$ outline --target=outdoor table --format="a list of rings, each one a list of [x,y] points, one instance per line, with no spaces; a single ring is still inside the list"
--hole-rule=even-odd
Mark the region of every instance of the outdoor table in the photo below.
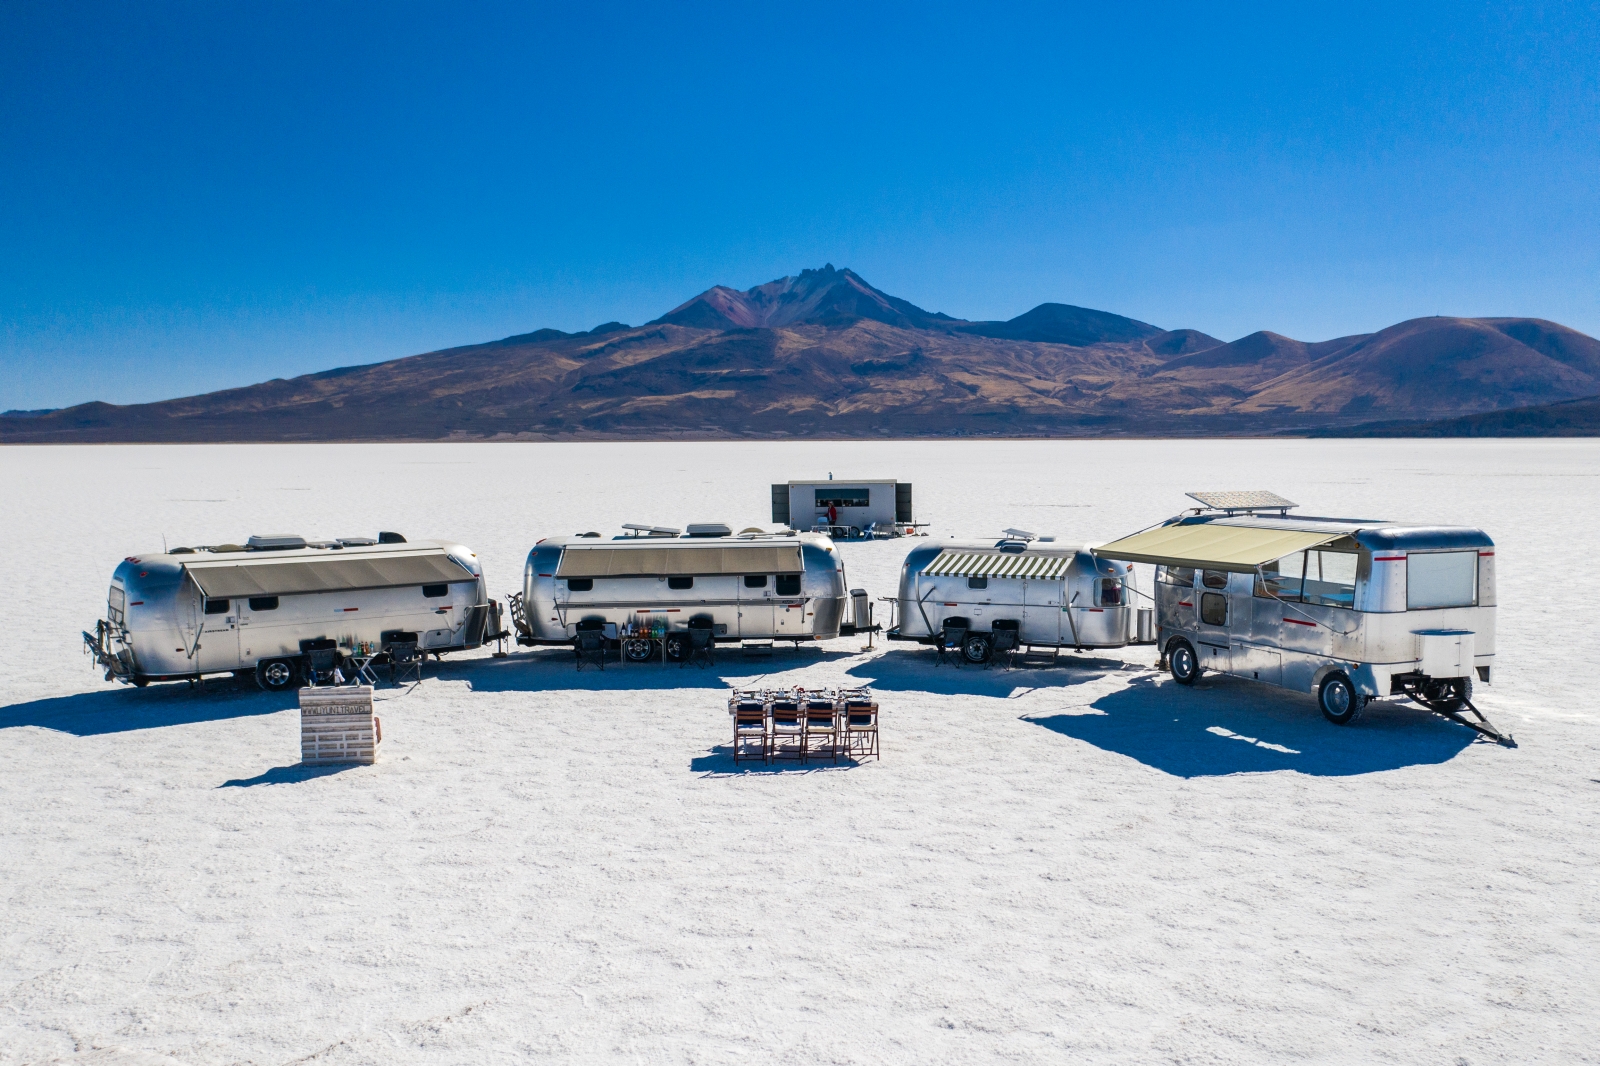
[[[346,664],[354,664],[354,673],[351,677],[350,684],[365,684],[376,687],[378,682],[371,664],[381,653],[375,650],[368,650],[364,647],[358,648],[343,647],[340,650]]]

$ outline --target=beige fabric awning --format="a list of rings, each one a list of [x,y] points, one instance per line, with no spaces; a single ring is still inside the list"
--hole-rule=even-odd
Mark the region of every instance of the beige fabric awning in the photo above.
[[[799,545],[748,545],[703,547],[685,544],[678,546],[604,547],[566,547],[555,576],[562,578],[579,577],[797,573],[803,570]]]
[[[184,567],[206,597],[212,599],[285,595],[317,592],[415,586],[476,580],[474,576],[441,550],[398,554],[369,554],[346,556],[334,554],[327,558],[240,562],[186,563]]]
[[[1073,557],[1024,552],[985,552],[950,550],[943,550],[922,572],[925,576],[998,577],[1041,579],[1055,579],[1061,577],[1071,565]]]
[[[1312,547],[1339,539],[1347,534],[1202,523],[1164,526],[1144,531],[1092,549],[1097,556],[1116,560],[1251,573],[1260,565]]]

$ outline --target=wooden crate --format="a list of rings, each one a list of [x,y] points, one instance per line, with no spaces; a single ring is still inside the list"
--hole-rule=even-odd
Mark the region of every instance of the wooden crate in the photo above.
[[[340,687],[300,690],[302,765],[347,764],[374,764],[381,739],[381,727],[374,713],[372,686],[340,686]]]

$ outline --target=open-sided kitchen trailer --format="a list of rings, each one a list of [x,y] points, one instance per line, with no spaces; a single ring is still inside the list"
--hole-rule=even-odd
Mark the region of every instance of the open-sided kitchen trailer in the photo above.
[[[394,640],[416,640],[419,652],[438,654],[477,647],[496,636],[499,606],[486,598],[481,566],[469,548],[449,541],[407,542],[397,534],[385,533],[377,540],[361,538],[309,542],[298,536],[252,536],[245,545],[181,548],[127,557],[113,572],[106,615],[83,640],[107,678],[142,687],[152,681],[197,680],[206,675],[252,671],[263,689],[285,691],[306,681],[307,647],[369,642],[382,647]]]
[[[829,538],[812,533],[750,529],[736,535],[724,524],[690,525],[686,534],[676,528],[629,525],[625,535],[604,541],[595,534],[541,539],[529,553],[522,595],[513,603],[512,618],[524,646],[569,644],[575,640],[580,622],[624,629],[638,620],[660,626],[662,650],[668,659],[679,660],[688,654],[687,630],[696,624],[712,628],[714,642],[823,640],[854,632],[842,558]],[[627,659],[642,662],[656,653],[652,640],[615,637]],[[856,598],[864,609],[865,595]]]
[[[967,630],[960,651],[969,662],[982,663],[990,658],[996,629],[1016,629],[1020,646],[1081,649],[1122,647],[1136,639],[1136,608],[1130,604],[1132,566],[1095,557],[1087,547],[1008,529],[999,540],[951,540],[911,549],[902,566],[896,608],[897,623],[886,635],[888,639],[935,644],[947,626]]]
[[[1473,680],[1490,683],[1495,661],[1495,549],[1490,537],[1474,528],[1290,515],[1297,505],[1270,492],[1199,492],[1188,494],[1202,505],[1152,528],[1093,549],[1100,559],[1156,564],[1155,598],[1158,648],[1175,681],[1191,686],[1206,669],[1311,693],[1330,722],[1354,722],[1369,699],[1400,694],[1496,740],[1510,742],[1472,705]]]

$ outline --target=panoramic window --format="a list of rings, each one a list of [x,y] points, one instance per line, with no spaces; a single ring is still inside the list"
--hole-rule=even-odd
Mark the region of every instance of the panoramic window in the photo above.
[[[594,584],[593,578],[569,578],[566,582],[569,592],[587,592],[592,591]]]
[[[667,578],[668,589],[679,590],[685,590],[693,588],[694,584],[694,576],[672,576]]]
[[[448,584],[431,584],[422,587],[422,593],[425,598],[439,598],[448,595]]]
[[[1223,593],[1208,592],[1201,595],[1201,621],[1208,625],[1219,626],[1227,625],[1227,598]]]
[[[204,614],[209,615],[217,615],[226,614],[230,608],[230,601],[227,599],[212,599],[205,602]]]
[[[815,490],[815,507],[826,509],[831,506],[838,507],[866,507],[870,505],[869,492],[865,487],[831,487]]]
[[[1254,583],[1254,595],[1261,597],[1270,597],[1293,601],[1300,599],[1300,588],[1305,566],[1305,553],[1301,552],[1264,564]]]
[[[1407,558],[1407,609],[1428,609],[1476,605],[1478,552],[1464,551],[1409,554]]]
[[[1098,605],[1104,607],[1122,606],[1124,602],[1124,594],[1123,583],[1121,579],[1111,578],[1099,580],[1100,587]]]
[[[781,596],[798,596],[801,592],[801,574],[783,574],[776,576],[776,593]]]
[[[967,587],[970,589],[987,589],[988,585],[988,579],[985,575],[984,577],[967,577]]]
[[[1305,553],[1305,570],[1301,599],[1306,603],[1349,608],[1353,608],[1358,557],[1355,553],[1324,550],[1312,550]]]
[[[1157,580],[1162,583],[1189,588],[1193,588],[1195,572],[1194,568],[1162,566],[1157,568]]]
[[[1202,577],[1203,587],[1215,589],[1225,589],[1228,584],[1228,575],[1226,571],[1210,570],[1204,570]]]
[[[253,597],[248,599],[248,604],[251,611],[265,611],[276,610],[279,605],[279,598],[275,596],[270,597]]]
[[[754,589],[766,588],[768,581],[767,575],[745,575],[743,579],[744,587]]]

